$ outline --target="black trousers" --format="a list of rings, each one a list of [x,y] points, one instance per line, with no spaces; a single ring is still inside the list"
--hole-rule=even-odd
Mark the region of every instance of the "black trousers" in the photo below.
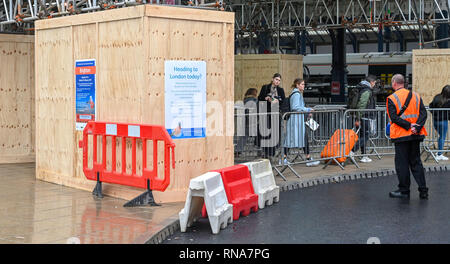
[[[422,162],[420,156],[420,143],[419,139],[414,141],[396,142],[395,145],[395,164],[396,172],[398,177],[399,185],[398,183],[399,191],[409,193],[411,181],[410,180],[410,170],[418,185],[418,189],[420,192],[428,190],[426,186],[425,174]]]
[[[358,149],[359,148],[361,149],[361,153],[362,155],[366,154],[366,144],[369,139],[370,127],[370,125],[369,120],[365,119],[362,119],[360,122],[360,127],[359,138],[354,147],[352,150],[352,151],[356,152]]]
[[[263,151],[263,158],[267,158],[275,156],[276,149],[279,145],[280,141],[281,123],[281,118],[277,112],[276,114],[268,112],[265,116],[263,113],[260,113],[258,123],[258,131],[257,144]],[[266,120],[262,120],[263,117]],[[266,131],[260,131],[264,129]],[[262,142],[264,139],[264,145]]]

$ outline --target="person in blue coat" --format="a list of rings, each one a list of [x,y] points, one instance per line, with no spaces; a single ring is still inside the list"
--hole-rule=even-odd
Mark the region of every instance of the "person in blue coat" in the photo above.
[[[288,118],[286,128],[286,135],[284,143],[284,146],[286,150],[285,153],[291,148],[303,148],[307,159],[311,161],[307,163],[307,166],[315,166],[319,164],[319,161],[312,162],[312,160],[310,156],[308,141],[308,133],[305,126],[305,113],[297,113],[299,114],[292,113]],[[291,93],[289,97],[290,109],[291,112],[312,112],[314,109],[305,107],[303,96],[303,92],[305,87],[305,82],[302,78],[297,78],[292,85],[292,89]],[[285,159],[285,164],[287,161]]]

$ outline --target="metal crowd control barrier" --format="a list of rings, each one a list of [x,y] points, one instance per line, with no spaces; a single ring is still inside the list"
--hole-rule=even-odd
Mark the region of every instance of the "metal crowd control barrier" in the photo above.
[[[240,162],[246,162],[261,158],[269,158],[274,172],[286,180],[284,173],[289,169],[295,176],[300,178],[299,168],[293,167],[298,164],[310,164],[318,161],[324,164],[323,168],[334,162],[343,169],[349,161],[359,168],[359,162],[370,162],[372,158],[380,159],[384,156],[395,155],[395,149],[388,133],[390,121],[385,107],[378,107],[374,109],[359,110],[355,109],[346,110],[342,106],[321,107],[314,107],[314,112],[292,112],[281,115],[277,112],[270,113],[244,112],[236,111],[235,116],[235,126],[236,130],[235,139],[235,161]],[[426,161],[431,157],[437,162],[447,158],[441,154],[450,152],[450,139],[449,130],[443,130],[447,121],[439,124],[434,120],[450,119],[450,109],[428,109],[428,116],[426,124],[428,135],[422,144],[423,152],[427,153]],[[258,143],[258,137],[267,125],[258,123],[265,120],[267,116],[271,117],[272,127],[280,127],[279,135],[275,135],[273,142],[274,151],[268,155]],[[295,133],[299,137],[306,137],[310,157],[312,161],[307,159],[303,146],[290,148],[285,148],[285,141],[289,134]],[[303,117],[303,122],[313,120],[318,124],[318,128],[313,130],[306,125],[302,126],[298,125],[296,129],[289,125],[289,119],[293,117],[298,119],[299,115]],[[350,146],[354,137],[349,135],[354,132],[359,136],[354,146]],[[246,137],[244,145],[242,136]],[[325,148],[327,144],[334,147]],[[324,149],[330,153],[323,154]],[[334,133],[340,134],[333,138]]]
[[[293,165],[315,163],[322,161],[326,162],[324,168],[333,161],[343,169],[343,165],[336,159],[344,157],[343,149],[337,152],[330,153],[324,157],[321,156],[324,148],[329,141],[332,134],[336,131],[344,128],[342,121],[343,108],[339,107],[333,107],[333,109],[319,110],[311,112],[295,112],[285,113],[281,116],[279,112],[263,113],[258,113],[254,110],[252,111],[244,112],[244,108],[237,108],[235,114],[235,161],[240,162],[246,162],[251,161],[257,158],[269,158],[273,170],[285,180],[284,171],[288,169],[299,178],[299,173],[294,169]],[[294,134],[298,133],[307,140],[309,155],[313,160],[306,159],[302,145],[293,147],[286,146],[285,141],[287,133]],[[292,115],[294,120],[302,115],[304,121],[312,121],[318,125],[318,128],[312,129],[306,125],[300,128],[296,131],[291,131],[294,127],[288,123]],[[338,143],[344,146],[344,142]]]
[[[336,160],[344,154],[337,148],[338,151],[324,150],[334,132],[342,129],[341,114],[340,108],[334,110],[317,110],[310,112],[292,112],[284,113],[282,119],[283,124],[282,127],[279,162],[272,165],[276,172],[284,179],[284,172],[287,168],[296,176],[300,178],[300,174],[295,169],[292,165],[303,164],[317,166],[322,160],[325,163],[324,168],[333,161],[340,166],[342,165]],[[334,143],[341,144],[339,142]]]
[[[450,118],[450,109],[446,108],[428,108],[427,111],[428,116],[427,121],[425,125],[428,135],[425,139],[422,145],[427,155],[425,159],[426,162],[431,156],[435,162],[440,163],[438,162],[449,159],[442,154],[450,152],[450,144],[448,126],[448,121]]]
[[[279,142],[280,136],[280,116],[279,112],[257,112],[255,104],[254,107],[235,107],[234,121],[235,129],[234,137],[235,157],[235,161],[241,163],[251,161],[257,158],[267,158],[275,156],[273,152],[277,150],[276,147]]]
[[[98,181],[93,193],[96,196],[102,198],[102,182],[117,184],[147,189],[147,191],[125,204],[126,207],[148,204],[153,205],[157,205],[153,197],[152,190],[163,191],[167,188],[170,183],[170,150],[172,150],[172,167],[175,168],[175,161],[174,152],[175,144],[164,127],[153,125],[140,125],[119,123],[99,122],[89,121],[83,131],[83,139],[79,141],[79,147],[83,149],[83,171],[87,179]],[[164,178],[158,178],[158,141],[164,141]],[[149,170],[147,166],[147,140],[153,140],[153,169]],[[131,140],[132,147],[131,174],[127,173],[126,163],[127,159],[127,139]],[[137,170],[137,140],[142,141],[142,170],[138,175]],[[121,171],[117,171],[116,142],[117,137],[121,138],[121,145],[122,149],[121,154]],[[89,168],[88,163],[89,135],[93,135],[93,167]],[[111,170],[107,170],[107,137],[111,137],[111,151],[112,155]],[[101,152],[102,162],[98,163],[98,141],[97,137],[101,137]]]
[[[372,109],[358,110],[352,109],[344,111],[343,119],[344,125],[346,129],[358,127],[359,129],[359,139],[354,149],[353,153],[348,154],[345,156],[362,157],[361,162],[370,161],[370,157],[375,157],[379,159],[385,155],[394,155],[395,153],[392,143],[386,133],[386,127],[389,121],[385,108]],[[360,150],[360,154],[356,153]],[[369,159],[364,159],[365,157]]]
[[[260,114],[257,113],[256,104],[252,107],[236,106],[234,114],[234,125],[235,129],[234,138],[235,159],[240,160],[243,162],[252,160],[257,158],[261,156],[261,152],[262,150],[258,143],[258,121],[260,118]]]

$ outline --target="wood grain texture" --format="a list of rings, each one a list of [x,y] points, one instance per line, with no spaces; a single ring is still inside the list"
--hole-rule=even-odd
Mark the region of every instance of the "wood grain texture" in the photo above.
[[[37,140],[36,149],[36,154],[37,158],[36,163],[36,178],[45,180],[44,175],[39,172],[43,171],[50,171],[68,177],[72,177],[74,170],[74,157],[75,137],[74,128],[75,116],[73,111],[74,107],[74,85],[73,48],[72,27],[67,27],[48,30],[43,30],[38,33],[36,37],[36,113],[36,136]]]
[[[424,105],[428,106],[432,101],[435,95],[439,94],[444,86],[450,84],[450,49],[425,49],[423,50],[413,50],[413,90],[419,93],[423,100]]]
[[[35,157],[34,148],[35,137],[34,120],[35,113],[34,108],[34,36],[10,35],[0,34],[0,139],[0,163],[33,162]]]
[[[271,82],[272,77],[274,73],[280,73],[282,77],[281,88],[282,86],[287,94],[290,90],[290,86],[296,78],[303,78],[303,64],[301,55],[269,54],[251,54],[247,55],[235,55],[235,86],[234,95],[235,101],[243,100],[246,91],[250,88],[256,88],[259,92],[262,86]]]

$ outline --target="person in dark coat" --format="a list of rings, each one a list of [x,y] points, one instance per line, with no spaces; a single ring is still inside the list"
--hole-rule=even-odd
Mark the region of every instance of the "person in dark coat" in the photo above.
[[[447,132],[448,128],[448,120],[450,120],[449,110],[432,110],[433,121],[433,125],[439,135],[438,142],[438,146],[439,150],[443,150]],[[429,106],[431,108],[450,108],[450,85],[445,85],[443,88],[441,93],[435,96]],[[437,160],[448,160],[447,156],[444,156],[442,152],[438,152]]]
[[[237,135],[238,139],[237,144],[235,150],[238,153],[243,152],[248,141],[249,137],[254,137],[257,130],[257,119],[255,114],[257,114],[257,106],[258,102],[257,98],[258,94],[258,90],[255,88],[249,88],[246,92],[244,96],[243,105],[244,110],[243,113],[245,117],[245,126],[244,135]],[[236,125],[240,125],[239,123]]]
[[[262,86],[258,97],[259,105],[258,109],[259,113],[268,113],[259,116],[259,143],[264,152],[265,157],[273,157],[275,154],[275,147],[279,144],[280,138],[280,117],[279,113],[280,107],[284,104],[286,99],[284,89],[280,87],[281,81],[281,76],[279,73],[275,73],[272,79],[271,83]]]

